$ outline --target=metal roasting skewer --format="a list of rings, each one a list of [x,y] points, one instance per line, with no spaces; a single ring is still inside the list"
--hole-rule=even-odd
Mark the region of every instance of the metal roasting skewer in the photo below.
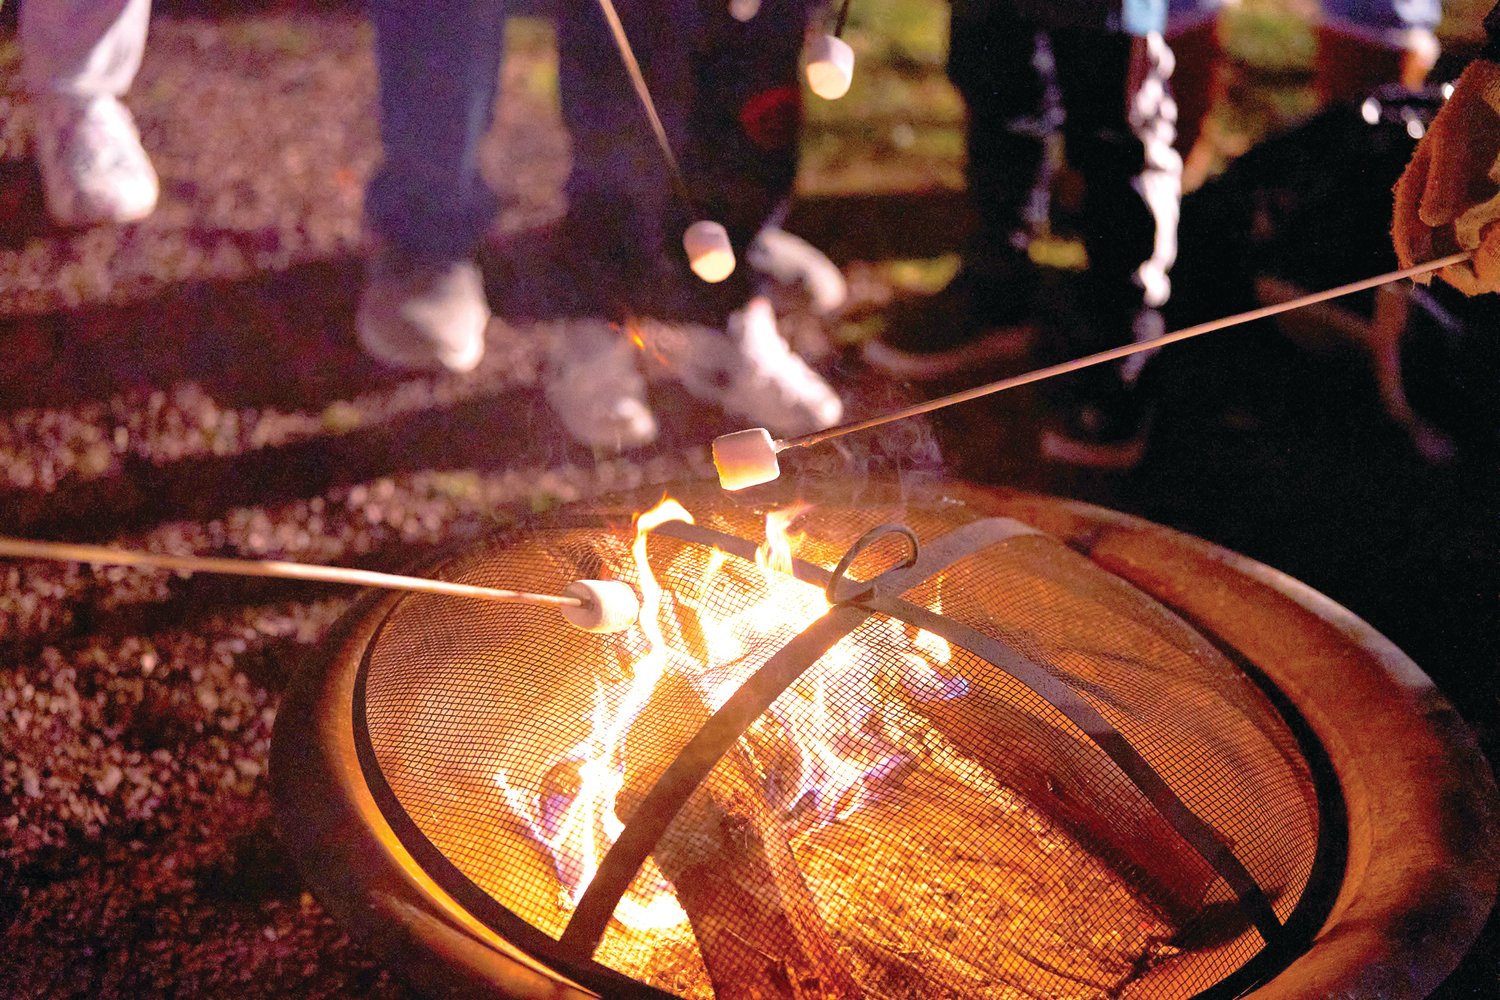
[[[688,204],[692,204],[690,190],[672,148],[641,68],[626,34],[621,20],[612,0],[598,0],[618,50],[621,60],[632,83],[639,101],[648,118],[657,143],[671,174],[679,194]]]
[[[1470,259],[1473,251],[1465,251],[1424,263],[1196,325],[1141,343],[1133,343],[1027,372],[861,420],[796,437],[777,440],[762,426],[719,436],[712,443],[713,458],[721,487],[733,492],[770,482],[780,477],[778,453],[793,448],[805,447],[899,420],[923,414],[1009,389],[1156,349],[1200,335],[1236,326],[1388,283],[1429,273]]]
[[[617,631],[634,622],[639,605],[633,591],[623,582],[584,580],[570,584],[562,595],[540,594],[365,570],[281,561],[174,555],[96,545],[27,540],[0,536],[0,556],[106,565],[136,566],[180,571],[341,584],[555,608],[571,623],[587,631]]]
[[[0,556],[110,565],[139,566],[180,571],[346,584],[555,607],[580,607],[584,602],[577,598],[528,593],[357,569],[280,561],[172,555],[94,545],[37,541],[0,537]]]
[[[1341,286],[1194,325],[1146,342],[1129,344],[1006,378],[936,398],[870,418],[795,437],[773,441],[775,452],[805,447],[909,417],[920,415],[995,393],[1156,349],[1208,333],[1247,323],[1397,281],[1426,274],[1470,260],[1473,251],[1463,251],[1435,260],[1349,283]]]

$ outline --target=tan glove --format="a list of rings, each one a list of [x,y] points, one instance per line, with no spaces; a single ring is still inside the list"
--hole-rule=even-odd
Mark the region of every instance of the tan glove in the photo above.
[[[1457,82],[1451,96],[1431,124],[1396,186],[1392,236],[1401,265],[1407,267],[1463,250],[1476,251],[1471,261],[1438,271],[1443,278],[1468,295],[1500,291],[1500,65],[1483,59],[1472,62]]]

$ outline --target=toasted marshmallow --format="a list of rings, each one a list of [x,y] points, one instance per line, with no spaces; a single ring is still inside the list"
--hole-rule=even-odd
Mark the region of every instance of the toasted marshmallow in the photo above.
[[[725,228],[717,222],[701,220],[690,225],[683,235],[683,246],[693,272],[705,282],[715,283],[725,280],[734,271],[736,264],[735,255]]]
[[[561,596],[579,599],[585,603],[581,606],[564,606],[560,608],[561,614],[568,622],[585,631],[600,633],[611,633],[623,631],[637,621],[640,608],[639,601],[633,589],[622,581],[580,580],[567,585]]]
[[[713,457],[722,488],[730,492],[773,481],[779,477],[780,471],[775,442],[765,428],[754,428],[717,437],[712,444]]]
[[[855,57],[852,48],[840,38],[826,34],[817,37],[811,43],[805,68],[805,75],[811,90],[820,97],[830,100],[835,100],[845,96],[852,82]]]

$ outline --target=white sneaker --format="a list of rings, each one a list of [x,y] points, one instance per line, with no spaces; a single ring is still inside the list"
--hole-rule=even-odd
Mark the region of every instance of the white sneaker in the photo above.
[[[843,418],[843,404],[835,391],[794,352],[780,335],[772,306],[767,298],[757,295],[741,310],[730,317],[725,334],[697,325],[646,324],[641,331],[651,353],[695,397],[719,405],[728,413],[748,420],[780,436],[795,436],[835,426]]]
[[[102,223],[125,223],[143,219],[155,209],[159,195],[159,179],[140,141],[139,133],[128,109],[114,96],[85,98],[51,94],[36,97],[36,157],[48,213],[61,226],[79,227]]]
[[[843,306],[848,297],[847,283],[841,271],[817,248],[802,238],[775,227],[765,227],[759,231],[748,250],[747,259],[753,268],[782,285],[801,289],[806,296],[813,312],[819,316],[829,315]]]
[[[447,370],[459,374],[477,367],[485,351],[484,332],[490,317],[478,267],[468,260],[437,264],[410,259],[387,246],[379,246],[371,256],[356,316],[356,330],[363,350],[388,366],[413,370]]]
[[[646,401],[646,381],[639,368],[639,351],[604,320],[584,319],[563,322],[553,325],[544,382],[546,399],[572,438],[589,447],[619,451],[644,446],[657,439],[658,425]]]

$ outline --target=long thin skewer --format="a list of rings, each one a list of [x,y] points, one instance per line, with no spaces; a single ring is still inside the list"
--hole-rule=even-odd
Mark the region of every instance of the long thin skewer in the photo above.
[[[851,0],[842,0],[836,19],[832,34],[836,37],[842,37],[849,16],[851,5]]]
[[[638,99],[648,118],[657,143],[662,153],[679,193],[687,203],[692,204],[690,192],[679,163],[673,151],[641,68],[626,34],[621,20],[612,0],[597,0],[611,31],[621,59],[634,87]]]
[[[772,446],[775,452],[812,445],[902,419],[927,413],[984,396],[1134,355],[1215,331],[1247,323],[1400,280],[1418,276],[1464,262],[1472,256],[1471,250],[1296,298],[1188,327],[1146,342],[1125,345],[957,392],[873,417],[796,437],[774,441]]]
[[[0,556],[111,565],[138,566],[182,571],[343,584],[560,608],[584,608],[588,603],[580,598],[530,593],[364,570],[270,560],[254,560],[174,555],[121,549],[96,545],[47,542],[0,537]]]

